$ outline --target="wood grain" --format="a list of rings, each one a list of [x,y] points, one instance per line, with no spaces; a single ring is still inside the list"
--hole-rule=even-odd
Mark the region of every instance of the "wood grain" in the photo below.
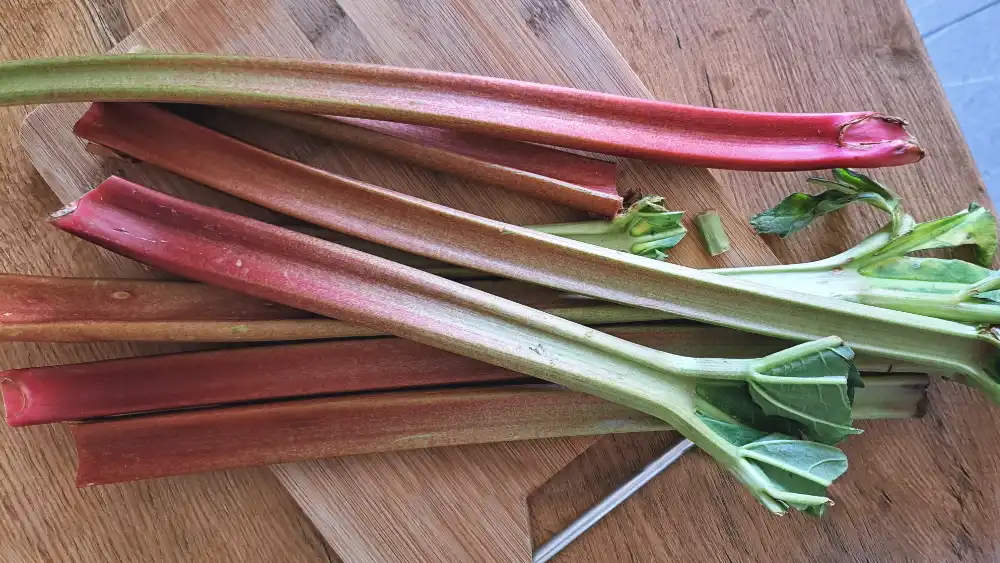
[[[283,53],[405,65],[484,73],[706,105],[801,111],[876,109],[907,116],[933,156],[916,166],[878,173],[906,196],[910,210],[921,219],[952,212],[986,196],[902,1],[840,0],[824,3],[736,0],[714,2],[577,0],[460,1],[292,0],[233,9],[234,3],[205,1],[197,10],[174,10],[143,31],[142,39],[159,48]],[[690,455],[567,550],[564,561],[652,560],[987,561],[998,547],[996,471],[1000,438],[989,407],[969,390],[941,384],[934,391],[931,415],[922,421],[867,423],[870,432],[847,443],[853,469],[832,491],[839,502],[826,520],[770,518],[703,454]],[[522,560],[527,552],[525,500],[528,491],[534,542],[545,539],[667,445],[669,435],[606,438],[542,484],[591,442],[554,441],[433,450],[282,466],[277,472],[338,552],[348,560]],[[727,189],[721,189],[702,171],[626,162],[621,183],[631,189],[665,194],[674,206],[694,213],[708,207],[723,208],[735,250],[726,261],[764,263],[801,260],[827,255],[852,243],[878,220],[863,209],[832,217],[789,241],[768,240],[765,247],[745,229],[745,218],[802,185],[803,174],[717,174]],[[49,232],[35,221],[57,203],[12,147],[18,113],[5,112],[2,186],[9,203],[0,217],[3,266],[25,272],[138,273],[136,266]],[[332,147],[267,129],[232,131],[330,168],[492,217],[529,220],[572,217],[550,206],[378,159],[362,152]],[[79,2],[71,7],[22,1],[0,13],[19,13],[18,33],[0,38],[0,56],[9,57],[49,52],[89,52],[107,48],[154,7],[154,2]],[[32,554],[30,541],[57,540],[54,555],[80,542],[125,544],[108,530],[89,541],[66,519],[36,525],[22,508],[19,522],[28,532],[15,555]],[[146,352],[143,347],[24,347],[11,360],[40,363]],[[125,171],[133,178],[220,205],[236,204],[157,172],[134,167]],[[115,548],[138,560],[221,559],[206,538],[197,552],[171,551],[161,557],[131,546]],[[275,526],[270,517],[243,515],[218,534],[255,534],[239,541],[256,541],[255,526]],[[699,266],[714,263],[691,240],[675,254],[682,263]],[[65,199],[91,181],[73,171],[52,188]],[[272,37],[254,20],[269,16],[268,29],[298,29],[299,33]],[[129,514],[141,527],[146,509],[133,501]],[[32,443],[38,452],[57,451],[43,436]],[[291,552],[313,554],[307,537]],[[74,531],[46,534],[46,526],[61,525]],[[62,130],[72,114],[66,113],[50,127]],[[31,491],[4,484],[1,495]],[[179,504],[178,515],[207,509]],[[46,161],[57,163],[74,154],[54,153]],[[3,459],[17,459],[24,449],[9,449]],[[54,32],[38,23],[59,21]],[[213,511],[195,521],[211,521]]]
[[[481,561],[529,561],[532,547],[525,497],[594,441],[589,437],[421,450],[282,465],[276,472],[296,499],[308,499],[301,505],[333,548],[345,561],[359,562],[406,561],[460,562]]]

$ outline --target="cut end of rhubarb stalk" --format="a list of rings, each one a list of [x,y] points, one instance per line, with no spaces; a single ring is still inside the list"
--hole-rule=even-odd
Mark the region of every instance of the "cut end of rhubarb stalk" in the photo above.
[[[22,424],[17,420],[19,415],[26,409],[28,402],[28,398],[18,383],[9,377],[4,377],[0,382],[0,394],[2,398],[5,420],[9,426],[21,426]]]
[[[68,204],[62,208],[55,212],[50,215],[50,219],[56,219],[70,214],[77,210],[77,202],[75,201]]]
[[[996,404],[1000,404],[1000,338],[991,330],[979,330],[979,336],[984,345],[982,353],[983,360],[981,369],[961,374],[954,374],[949,378],[964,384],[978,388]]]
[[[849,121],[841,126],[838,137],[838,144],[843,147],[858,148],[878,147],[883,149],[887,147],[891,148],[893,153],[900,158],[899,164],[915,163],[921,160],[926,154],[906,128],[907,122],[901,118],[875,113],[871,113],[856,118]]]

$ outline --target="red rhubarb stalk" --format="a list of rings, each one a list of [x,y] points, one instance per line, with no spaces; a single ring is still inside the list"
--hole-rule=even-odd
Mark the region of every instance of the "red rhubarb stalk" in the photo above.
[[[495,185],[530,196],[607,217],[614,217],[622,208],[623,200],[616,188],[616,167],[613,163],[547,147],[436,127],[345,117],[325,116],[253,109],[244,113],[330,140],[346,143],[428,168]]]
[[[845,454],[831,445],[859,431],[853,427],[853,391],[863,384],[853,362],[854,354],[838,337],[825,337],[753,359],[695,358],[653,350],[425,272],[264,223],[183,201],[114,177],[53,216],[54,225],[130,257],[177,274],[379,330],[539,378],[627,406],[667,422],[723,465],[768,509],[778,514],[793,509],[819,513],[832,501],[824,494],[830,483],[847,469]],[[764,468],[788,466],[802,459],[823,459],[834,471],[802,476],[809,483],[778,483]],[[762,459],[749,444],[768,443],[774,424],[782,424],[781,448]],[[730,440],[732,429],[752,440]],[[765,418],[747,413],[776,413]],[[612,250],[609,255],[632,256]]]
[[[171,354],[86,363],[0,371],[0,383],[7,425],[16,426],[63,422],[134,413],[284,398],[443,385],[489,384],[525,380],[524,375],[396,337]],[[786,341],[701,325],[621,325],[605,327],[605,333],[654,349],[697,357],[743,358],[765,356],[789,346]],[[876,360],[861,360],[857,366],[863,371],[897,373],[915,368]]]
[[[71,425],[78,458],[77,485],[81,487],[232,468],[400,450],[542,438],[666,430],[671,428],[663,421],[628,408],[556,386],[537,384],[513,385],[371,393],[127,417]],[[866,378],[866,387],[859,389],[854,408],[858,418],[871,419],[922,417],[926,408],[927,376],[902,374]]]
[[[224,469],[408,449],[555,437],[659,430],[669,428],[664,422],[645,414],[591,396],[548,385],[518,385],[512,386],[375,393],[129,417],[71,425],[78,459],[76,483],[82,487]]]
[[[314,61],[170,54],[136,54],[6,62],[0,65],[0,105],[87,101],[136,101],[175,102],[254,107],[365,118],[441,127],[510,139],[610,154],[716,168],[756,170],[811,170],[844,167],[866,168],[901,165],[919,161],[923,154],[899,119],[872,112],[821,114],[761,113],[689,106],[516,81],[412,69]]]

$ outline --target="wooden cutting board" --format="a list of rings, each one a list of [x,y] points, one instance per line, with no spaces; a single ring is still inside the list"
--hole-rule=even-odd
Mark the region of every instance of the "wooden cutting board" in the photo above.
[[[721,106],[798,111],[872,108],[910,116],[933,153],[939,147],[945,157],[880,176],[901,189],[918,217],[950,213],[975,199],[984,200],[981,186],[904,11],[880,12],[862,0],[837,2],[839,7],[798,7],[787,1],[768,7],[738,0],[697,7],[685,2],[634,2],[626,8],[603,0],[446,1],[183,0],[169,8],[126,39],[117,50],[143,45],[159,50],[240,53],[312,57],[424,67],[539,81],[623,94]],[[867,425],[874,432],[847,445],[855,466],[834,492],[841,502],[824,521],[769,518],[704,456],[692,455],[567,552],[573,560],[663,559],[848,558],[945,560],[987,548],[998,536],[992,518],[998,500],[988,481],[996,465],[997,431],[989,412],[970,392],[950,387],[937,394],[930,420]],[[604,438],[578,458],[594,439],[584,438],[430,450],[286,465],[273,470],[336,553],[346,561],[526,561],[533,545],[557,530],[666,444],[666,436]],[[850,212],[828,220],[787,244],[771,241],[770,248],[746,229],[745,217],[802,185],[803,175],[720,174],[728,190],[703,170],[622,162],[621,188],[665,195],[672,206],[693,213],[711,207],[723,212],[735,249],[718,262],[707,257],[693,238],[677,249],[676,261],[693,266],[775,262],[773,249],[785,259],[798,260],[828,254],[861,237],[875,222],[865,212]],[[535,223],[572,218],[565,210],[286,133],[217,121],[216,126],[317,165],[480,214],[516,222]],[[186,197],[269,219],[268,213],[150,169],[104,163],[87,155],[68,129],[82,108],[68,105],[34,111],[23,128],[24,147],[59,199],[72,200],[112,171]],[[103,275],[136,275],[142,268],[104,253]],[[835,13],[851,34],[823,27]],[[803,35],[802,23],[811,22],[816,31]]]
[[[429,13],[416,18],[411,6],[404,15],[394,2],[364,4],[362,25],[374,26],[374,37],[392,38],[396,45],[370,41],[340,12],[319,15],[296,3],[287,12],[277,2],[199,0],[180,2],[153,19],[115,49],[121,51],[141,45],[163,51],[226,52],[378,62],[453,70],[555,83],[636,96],[649,96],[647,91],[583,8],[561,15],[558,25],[547,20],[557,15],[529,5],[475,6],[466,2],[433,7],[453,18],[449,26],[466,48],[458,53],[444,47],[450,43],[444,34],[433,37],[444,45],[425,44],[441,18]],[[283,466],[274,470],[337,554],[348,560],[429,560],[442,557],[451,560],[528,560],[532,548],[525,497],[595,441],[590,437],[367,456]],[[249,130],[225,121],[212,124],[248,136],[258,142],[332,169],[470,211],[523,224],[554,222],[578,216],[545,204],[507,194],[487,186],[470,185],[361,153],[323,146],[301,136],[278,135],[272,130]],[[105,163],[87,155],[68,129],[85,105],[38,109],[24,126],[24,144],[43,177],[65,202],[77,198],[121,163]],[[689,190],[703,199],[684,197],[700,207],[726,207],[721,188],[705,170],[624,163],[621,181],[623,189],[653,193],[647,186],[662,186],[661,193],[679,199],[677,192]],[[126,175],[153,186],[210,203],[232,207],[232,200],[163,174],[140,168],[125,170]],[[732,229],[741,250],[725,257],[730,263],[773,262],[770,251],[744,227]],[[326,29],[345,44],[320,54],[293,17],[307,22],[324,21],[326,26],[343,26],[344,33]],[[698,245],[686,245],[687,262],[704,266],[710,263]],[[506,30],[503,35],[471,34],[469,30]],[[520,16],[526,11],[536,10],[532,20]],[[517,49],[525,50],[530,56],[514,57]],[[578,49],[564,49],[567,40]]]

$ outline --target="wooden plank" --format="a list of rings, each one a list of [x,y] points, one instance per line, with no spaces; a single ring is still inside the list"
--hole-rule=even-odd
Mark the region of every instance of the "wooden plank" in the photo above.
[[[343,561],[529,561],[532,547],[525,497],[594,442],[591,438],[509,442],[504,444],[428,449],[282,465],[275,471]]]

